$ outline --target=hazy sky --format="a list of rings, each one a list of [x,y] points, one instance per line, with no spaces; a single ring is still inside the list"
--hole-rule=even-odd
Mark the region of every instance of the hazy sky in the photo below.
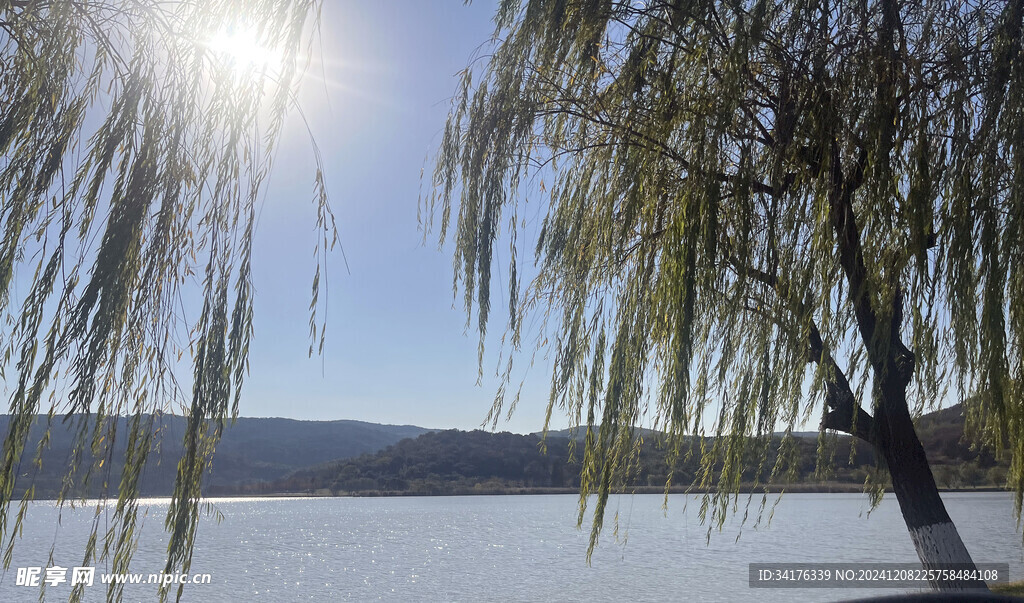
[[[477,335],[468,329],[460,298],[452,297],[452,246],[438,250],[436,234],[425,244],[416,219],[422,169],[429,171],[457,82],[456,76],[493,33],[494,2],[478,1],[468,6],[457,0],[368,2],[328,0],[322,16],[321,66],[311,67],[301,96],[303,109],[326,163],[325,173],[351,274],[346,272],[340,252],[330,258],[327,346],[323,358],[308,358],[308,325],[315,215],[312,204],[312,148],[301,119],[294,115],[276,162],[267,198],[261,214],[255,252],[255,335],[250,358],[251,373],[243,392],[241,416],[280,416],[304,419],[353,419],[441,428],[477,428],[485,418],[498,385],[494,376],[503,328],[499,311],[491,328],[484,382],[477,386]],[[511,421],[499,423],[499,428],[523,433],[541,429],[551,372],[542,361],[529,372],[522,401]],[[553,427],[564,427],[568,421],[558,414]],[[495,289],[495,309],[505,305]]]

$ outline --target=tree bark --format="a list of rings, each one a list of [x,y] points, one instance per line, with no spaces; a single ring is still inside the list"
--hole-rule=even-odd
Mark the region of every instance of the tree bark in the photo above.
[[[857,411],[862,418],[854,420],[851,412],[842,401],[853,396],[845,377],[836,369],[832,382],[827,384],[831,411],[827,412],[822,424],[822,429],[837,429],[870,443],[890,472],[894,492],[920,561],[926,569],[977,569],[975,564],[949,516],[941,499],[922,444],[916,432],[906,399],[907,378],[881,379],[876,391],[875,416],[869,415],[857,405]],[[932,588],[941,591],[988,591],[986,583],[980,580],[939,580],[930,581]]]
[[[906,400],[906,389],[896,380],[885,380],[878,389],[878,409],[874,418],[876,449],[885,461],[892,478],[893,489],[917,553],[925,569],[950,569],[953,564],[958,569],[976,569],[975,564],[949,516],[939,493],[922,445],[916,433]],[[939,580],[930,581],[933,588],[941,591],[988,590],[986,583],[980,580]]]
[[[875,401],[870,433],[866,437],[852,424],[845,431],[870,442],[887,466],[892,479],[893,488],[919,558],[926,569],[966,569],[977,569],[947,512],[940,496],[926,456],[913,424],[906,398],[906,390],[914,375],[915,355],[902,341],[900,334],[903,318],[903,291],[897,286],[890,308],[880,311],[872,303],[873,294],[852,202],[853,192],[862,184],[869,153],[862,147],[854,172],[848,176],[843,173],[838,145],[834,141],[831,150],[831,179],[830,218],[835,234],[840,264],[846,277],[855,318],[873,371]],[[930,582],[933,588],[941,591],[988,590],[985,581],[938,579]],[[854,416],[849,410],[836,405],[830,417],[834,421]]]

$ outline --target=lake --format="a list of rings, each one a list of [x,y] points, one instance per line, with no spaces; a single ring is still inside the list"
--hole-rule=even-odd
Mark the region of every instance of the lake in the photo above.
[[[622,495],[611,500],[602,538],[589,567],[585,561],[590,522],[576,530],[577,496],[502,496],[370,498],[219,499],[212,501],[224,518],[201,520],[191,572],[210,574],[210,584],[185,584],[184,601],[405,600],[450,601],[621,600],[652,601],[685,598],[713,601],[837,600],[902,592],[882,589],[749,589],[749,562],[913,562],[917,559],[893,495],[869,516],[867,497],[859,494],[786,494],[777,506],[770,526],[743,526],[736,517],[705,541],[707,530],[698,520],[700,496],[671,495],[665,510],[662,495]],[[16,567],[78,565],[96,506],[64,509],[59,527],[54,503],[33,502],[11,568],[0,579],[0,601],[37,601],[38,589],[16,585]],[[949,493],[942,496],[976,562],[1010,563],[1010,580],[1023,580],[1021,535],[1016,529],[1010,493]],[[161,571],[167,539],[162,527],[167,500],[144,500],[148,515],[131,569],[147,574]],[[126,601],[155,599],[153,585],[126,586]],[[46,600],[66,600],[72,588],[66,583],[47,587]],[[97,582],[85,590],[88,602],[104,600],[104,587]],[[618,539],[612,534],[617,513]]]

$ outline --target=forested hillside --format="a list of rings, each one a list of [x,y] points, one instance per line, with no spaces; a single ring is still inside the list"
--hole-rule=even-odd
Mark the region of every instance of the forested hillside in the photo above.
[[[415,426],[381,425],[356,421],[302,421],[274,418],[243,418],[227,428],[205,480],[204,491],[208,496],[279,493],[360,494],[433,494],[565,491],[578,489],[580,449],[571,454],[569,430],[549,434],[542,448],[540,435],[451,430],[434,432]],[[918,427],[940,488],[965,488],[1003,485],[1007,463],[997,462],[990,451],[973,450],[962,441],[963,427],[959,405],[921,417]],[[853,464],[849,465],[850,439],[837,437],[828,451],[836,460],[833,473],[822,474],[817,471],[817,438],[798,437],[793,452],[800,457],[796,475],[780,480],[790,489],[858,489],[872,468],[873,459],[867,445],[858,444]],[[41,466],[22,467],[18,495],[34,483],[36,499],[56,496],[72,449],[77,417],[66,423],[56,418],[47,447],[43,448]],[[143,476],[142,494],[153,496],[168,495],[172,489],[185,421],[180,417],[165,415],[156,417],[153,456]],[[661,491],[669,474],[669,455],[658,434],[645,429],[628,482],[620,485],[638,491]],[[125,442],[115,438],[109,462],[95,467],[87,482],[85,472],[79,472],[71,492],[96,496],[108,482],[107,492],[114,492],[122,468]],[[689,485],[700,468],[684,449],[674,471],[673,484],[682,489]],[[743,476],[744,483],[765,482],[771,469],[769,464],[758,473],[751,468]],[[30,446],[35,451],[43,434],[43,416],[32,431]],[[0,415],[0,428],[6,432],[9,417]],[[118,433],[125,433],[124,419],[119,419]]]
[[[295,472],[284,479],[250,485],[236,493],[284,492],[333,494],[459,494],[578,489],[580,449],[573,456],[568,431],[549,435],[542,448],[540,435],[448,430],[424,434],[398,443],[374,454],[328,463]],[[1007,464],[997,462],[990,452],[971,450],[962,440],[963,426],[959,405],[922,417],[919,422],[924,443],[940,487],[950,488],[1003,486]],[[851,464],[850,438],[828,438],[824,452],[836,461],[831,469],[818,467],[818,440],[814,437],[797,437],[791,452],[799,458],[796,474],[777,480],[791,489],[859,489],[873,468],[874,459],[869,447],[861,442],[854,448]],[[619,485],[627,490],[660,491],[669,475],[669,455],[657,434],[647,431],[636,453],[628,482]],[[699,470],[695,456],[687,456],[685,448],[675,464],[673,483],[682,489],[690,485]],[[744,484],[765,483],[773,467],[771,462],[758,471],[749,468],[743,475]],[[768,446],[778,449],[781,439],[776,436]],[[748,447],[753,455],[755,442]]]
[[[305,421],[277,418],[241,418],[227,427],[215,454],[210,472],[204,480],[204,492],[247,483],[277,479],[297,469],[312,464],[374,452],[403,439],[416,436],[429,430],[413,426],[384,425],[350,420],[328,421]],[[41,466],[22,466],[17,484],[18,496],[33,484],[35,498],[52,498],[59,492],[63,475],[71,456],[80,414],[66,421],[57,416],[50,430],[48,445],[43,447]],[[154,417],[152,456],[143,474],[141,494],[149,496],[169,495],[172,491],[186,423],[182,417],[165,414]],[[72,492],[94,496],[104,490],[104,479],[109,482],[107,492],[114,492],[120,477],[126,445],[122,435],[128,432],[124,418],[119,418],[109,458],[102,467],[96,466],[87,480],[85,470],[78,472]],[[35,453],[44,434],[45,416],[40,416],[31,431],[27,449]],[[0,432],[6,436],[10,417],[3,414],[0,418]],[[87,443],[85,456],[92,457]]]

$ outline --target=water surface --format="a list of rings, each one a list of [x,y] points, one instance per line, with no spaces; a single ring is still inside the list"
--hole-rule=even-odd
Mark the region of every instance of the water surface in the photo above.
[[[682,598],[715,601],[836,600],[898,592],[879,589],[807,590],[748,588],[747,564],[754,562],[914,562],[917,558],[893,496],[869,515],[866,496],[858,494],[787,494],[777,506],[769,526],[742,525],[737,516],[706,540],[707,528],[699,522],[700,496],[672,495],[665,510],[662,495],[617,496],[610,502],[605,531],[589,566],[585,563],[590,524],[576,530],[577,496],[444,497],[265,499],[224,499],[213,501],[223,520],[204,519],[199,526],[192,571],[211,574],[211,584],[185,585],[184,601],[403,600],[454,601],[620,600],[657,601]],[[59,527],[54,503],[33,503],[10,570],[0,580],[0,601],[34,601],[39,591],[14,585],[17,566],[79,565],[95,507],[64,509]],[[1016,530],[1010,493],[958,493],[943,495],[949,510],[976,562],[1010,563],[1012,581],[1023,579],[1021,534]],[[149,511],[131,569],[147,574],[161,571],[167,539],[162,529],[166,500],[150,500],[143,506]],[[127,586],[125,601],[154,599],[153,586]],[[72,589],[66,584],[47,588],[46,600],[65,600]],[[104,600],[103,586],[86,588],[86,601]],[[740,516],[748,498],[740,497]],[[612,533],[618,516],[618,538]],[[100,511],[101,527],[108,518]]]

